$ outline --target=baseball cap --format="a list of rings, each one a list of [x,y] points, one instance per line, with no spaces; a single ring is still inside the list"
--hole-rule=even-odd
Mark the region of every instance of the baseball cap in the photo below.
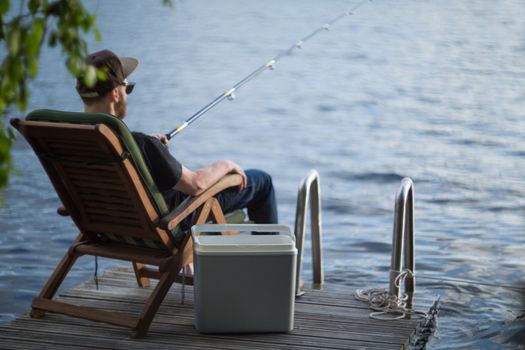
[[[135,84],[127,81],[127,77],[134,71],[138,64],[138,60],[130,57],[118,57],[116,54],[109,50],[102,50],[100,51],[89,54],[85,60],[86,64],[91,65],[98,69],[103,69],[106,73],[106,80],[97,80],[94,86],[90,87],[85,84],[83,77],[78,77],[77,80],[76,87],[77,91],[81,97],[92,98],[103,96],[108,92],[120,85],[126,86],[126,92],[130,94]]]

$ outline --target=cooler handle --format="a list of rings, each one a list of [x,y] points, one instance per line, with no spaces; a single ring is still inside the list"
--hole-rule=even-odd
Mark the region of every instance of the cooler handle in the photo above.
[[[198,224],[191,227],[193,239],[195,240],[195,237],[199,236],[201,232],[214,232],[237,231],[274,232],[279,232],[280,234],[284,234],[288,236],[295,242],[295,235],[292,234],[290,227],[286,225],[276,224]]]

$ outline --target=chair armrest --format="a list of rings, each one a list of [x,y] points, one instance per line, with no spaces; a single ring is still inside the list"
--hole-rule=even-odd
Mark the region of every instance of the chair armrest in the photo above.
[[[198,196],[188,198],[166,215],[159,220],[159,227],[165,229],[171,229],[180,223],[185,218],[192,213],[198,208],[207,200],[227,188],[239,186],[242,182],[242,177],[237,174],[231,174],[225,176]]]

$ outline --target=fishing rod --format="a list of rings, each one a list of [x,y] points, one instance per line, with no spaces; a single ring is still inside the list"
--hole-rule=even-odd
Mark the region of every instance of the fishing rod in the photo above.
[[[371,0],[362,0],[362,1],[349,10],[337,16],[322,26],[318,28],[303,38],[299,40],[286,50],[276,56],[249,74],[230,88],[195,113],[182,124],[165,135],[168,140],[183,131],[187,127],[225,99],[231,100],[235,99],[235,92],[244,85],[259,75],[264,71],[268,69],[273,70],[276,62],[282,58],[291,54],[294,50],[302,48],[303,44],[320,33],[321,32],[329,30],[331,26],[339,21],[344,17],[353,15],[353,12]]]

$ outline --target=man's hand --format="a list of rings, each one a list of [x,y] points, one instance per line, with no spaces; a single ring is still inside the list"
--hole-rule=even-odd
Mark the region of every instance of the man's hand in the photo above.
[[[244,171],[240,166],[233,162],[228,160],[220,160],[206,167],[193,171],[183,166],[182,169],[182,174],[179,182],[175,185],[175,189],[188,195],[197,196],[218,181],[227,174],[239,174],[242,179],[241,183],[239,186],[239,190],[244,190],[247,186],[247,177]]]
[[[243,179],[240,185],[239,184],[239,189],[242,190],[246,188],[247,186],[247,177],[243,169],[237,164],[231,161],[227,161],[229,162],[231,167],[232,167],[231,173],[233,173],[241,175],[242,179]]]
[[[167,135],[161,134],[152,134],[151,136],[158,139],[159,140],[165,145],[167,145],[169,141],[167,137],[165,136]]]

